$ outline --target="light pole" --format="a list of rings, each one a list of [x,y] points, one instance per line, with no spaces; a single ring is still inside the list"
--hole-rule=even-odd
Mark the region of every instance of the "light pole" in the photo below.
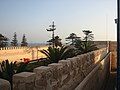
[[[54,30],[56,30],[54,23],[54,21],[53,20],[52,25],[49,25],[50,28],[45,30],[50,31],[52,31],[52,40],[51,38],[53,47],[54,47]]]

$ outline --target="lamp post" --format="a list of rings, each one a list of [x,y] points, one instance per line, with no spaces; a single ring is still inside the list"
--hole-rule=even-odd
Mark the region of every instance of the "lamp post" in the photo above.
[[[50,28],[45,30],[50,31],[52,31],[52,40],[51,38],[53,47],[55,46],[54,43],[54,30],[56,30],[54,23],[54,21],[53,20],[52,25],[49,25]]]

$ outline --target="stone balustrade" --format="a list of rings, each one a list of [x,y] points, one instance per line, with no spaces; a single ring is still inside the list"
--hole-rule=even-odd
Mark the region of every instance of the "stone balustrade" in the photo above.
[[[74,90],[79,84],[83,82],[88,75],[95,69],[95,70],[99,70],[95,68],[101,65],[100,63],[102,63],[103,62],[103,64],[102,68],[101,73],[96,73],[95,75],[96,77],[96,74],[100,76],[102,72],[105,73],[106,73],[109,71],[105,69],[108,64],[108,63],[106,64],[107,59],[105,59],[105,64],[103,59],[106,55],[108,53],[106,48],[102,48],[102,49],[94,51],[71,58],[69,58],[66,60],[60,60],[59,63],[54,63],[50,64],[47,66],[43,66],[35,68],[33,72],[24,72],[16,74],[13,77],[13,90]],[[91,90],[89,89],[85,89],[86,90]],[[84,90],[82,89],[78,89],[80,90]],[[97,83],[96,81],[95,85]],[[103,77],[102,79],[104,79]],[[92,85],[92,82],[91,83]]]

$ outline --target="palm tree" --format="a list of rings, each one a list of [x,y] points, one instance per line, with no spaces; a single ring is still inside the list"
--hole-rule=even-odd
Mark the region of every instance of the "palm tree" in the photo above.
[[[57,48],[52,47],[48,47],[48,50],[41,50],[39,51],[47,56],[47,60],[49,60],[51,64],[52,63],[56,63],[60,60],[72,57],[75,55],[74,50],[75,52],[74,48],[73,48],[69,46],[62,46],[58,48],[56,47]]]
[[[13,82],[12,83],[13,77],[13,75],[17,73],[24,72],[26,71],[26,66],[27,68],[28,63],[20,62],[22,63],[17,64],[16,60],[15,62],[9,62],[9,60],[5,60],[5,61],[0,62],[0,78],[1,78],[5,79],[9,81],[11,85],[11,90],[13,86],[12,84]]]

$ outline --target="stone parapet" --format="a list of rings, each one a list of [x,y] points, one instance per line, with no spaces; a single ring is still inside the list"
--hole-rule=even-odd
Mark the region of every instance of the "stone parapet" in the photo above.
[[[103,87],[105,82],[106,82],[107,78],[108,76],[109,78],[110,70],[110,52],[102,61],[97,64],[97,65],[85,78],[75,89],[76,90],[102,90]]]
[[[9,81],[2,79],[0,79],[0,90],[11,90],[11,87]]]
[[[13,90],[22,90],[20,89],[27,90],[73,90],[87,77],[96,66],[98,66],[101,61],[103,61],[103,58],[107,55],[106,48],[104,48],[99,50],[94,51],[71,58],[69,58],[66,60],[61,60],[57,63],[53,63],[48,65],[49,66],[44,66],[38,67],[34,69],[33,73],[25,72],[17,74],[13,76],[14,88]],[[107,72],[106,69],[105,72]],[[28,86],[29,85],[31,86]]]
[[[13,77],[13,90],[34,90],[35,74],[35,73],[26,72],[22,72],[22,73],[15,74]]]
[[[34,90],[52,90],[51,87],[51,79],[52,77],[51,68],[44,66],[40,66],[42,67],[38,67],[34,69],[34,73],[36,74],[35,82],[35,86],[33,87],[35,87]]]

